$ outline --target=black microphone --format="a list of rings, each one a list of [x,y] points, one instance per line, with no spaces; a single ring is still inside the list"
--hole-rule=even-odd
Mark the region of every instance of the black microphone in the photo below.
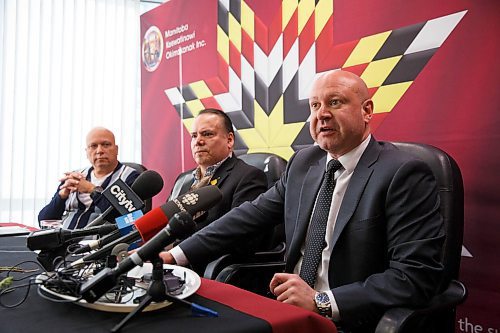
[[[107,256],[112,250],[114,246],[120,243],[132,243],[138,240],[148,241],[167,225],[169,220],[174,214],[182,211],[188,212],[191,216],[195,215],[201,211],[204,211],[212,207],[222,199],[222,193],[217,186],[211,185],[194,190],[169,201],[163,205],[150,211],[136,221],[131,232],[127,235],[117,239],[104,246],[100,249],[77,260],[70,265],[74,266],[84,264],[84,263],[101,259]]]
[[[126,273],[138,265],[141,265],[146,261],[154,259],[165,247],[173,242],[178,238],[183,238],[189,235],[195,231],[195,224],[190,214],[184,211],[174,215],[169,224],[131,255],[120,262],[118,266],[113,269],[109,268],[105,268],[92,278],[83,284],[80,289],[80,293],[87,302],[92,303],[99,299],[103,295],[117,284],[119,276]]]
[[[81,254],[89,252],[93,250],[98,249],[124,236],[122,234],[119,230],[115,230],[104,237],[94,240],[92,240],[85,245],[77,249],[72,253],[75,254]]]
[[[106,224],[105,225],[93,227],[92,228],[75,230],[62,229],[62,228],[46,230],[34,231],[29,234],[27,238],[27,247],[31,250],[50,250],[55,249],[64,245],[68,242],[78,238],[78,240],[83,237],[93,235],[105,235],[117,229],[117,225]]]
[[[146,170],[138,176],[132,185],[132,190],[138,195],[145,200],[149,199],[160,192],[162,190],[164,183],[162,178],[156,171],[150,170]],[[120,229],[102,238],[92,241],[76,250],[73,254],[83,254],[100,248],[111,243],[118,244],[114,242],[124,235],[125,232],[130,232],[130,230],[122,230]],[[103,214],[86,226],[86,228],[93,225],[100,224],[101,222],[107,214],[107,212],[112,210],[114,206],[110,206]]]
[[[164,183],[162,178],[155,170],[146,170],[139,175],[132,184],[131,188],[125,183],[119,179],[109,186],[102,193],[111,205],[101,214],[95,219],[87,224],[86,228],[91,227],[105,223],[105,217],[115,209],[122,215],[129,213],[131,208],[141,209],[145,206],[143,201],[151,198],[162,190]]]
[[[146,170],[139,175],[134,182],[131,187],[132,189],[141,199],[146,200],[151,198],[159,193],[163,189],[164,183],[163,179],[159,173],[153,170]]]

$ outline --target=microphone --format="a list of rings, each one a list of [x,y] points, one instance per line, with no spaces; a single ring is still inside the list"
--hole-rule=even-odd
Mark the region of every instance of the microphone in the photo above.
[[[84,264],[85,262],[97,260],[101,259],[109,254],[112,250],[114,246],[120,243],[131,243],[141,239],[144,241],[148,241],[167,225],[169,220],[175,213],[182,212],[188,212],[191,216],[195,215],[201,211],[204,211],[212,207],[222,199],[222,193],[218,187],[213,185],[209,185],[184,194],[147,213],[137,220],[134,225],[134,230],[127,235],[110,242],[100,249],[77,260],[70,265],[74,266]]]
[[[51,250],[62,246],[68,242],[77,238],[93,235],[105,235],[117,229],[117,225],[106,224],[105,225],[93,227],[86,229],[73,230],[61,229],[63,228],[35,231],[31,232],[27,238],[27,247],[31,250]]]
[[[162,178],[155,170],[146,170],[139,175],[132,184],[131,188],[125,183],[119,179],[109,186],[101,193],[104,195],[111,205],[101,214],[95,219],[87,224],[86,228],[103,224],[105,221],[105,217],[115,209],[122,215],[126,214],[130,212],[129,208],[133,207],[140,210],[144,205],[143,201],[151,198],[162,190],[164,183]]]
[[[112,242],[122,237],[122,235],[119,230],[116,230],[108,234],[104,237],[100,238],[99,239],[90,241],[89,243],[77,249],[72,253],[76,255],[86,253],[99,248]]]
[[[141,198],[145,200],[149,199],[158,194],[162,189],[164,185],[164,181],[159,173],[153,170],[146,170],[139,175],[131,186],[133,191]]]
[[[87,244],[75,250],[72,254],[81,254],[89,252],[93,250],[98,249],[128,234],[133,230],[134,222],[139,218],[143,216],[142,211],[138,210],[126,215],[119,217],[115,219],[116,225],[118,229],[108,234],[104,237],[89,241]]]
[[[126,273],[136,266],[141,265],[146,261],[154,259],[165,247],[173,242],[178,238],[183,238],[189,235],[195,231],[195,224],[190,214],[184,211],[175,214],[168,225],[157,233],[157,234],[131,255],[123,260],[113,269],[109,268],[105,268],[92,278],[83,284],[80,289],[80,293],[87,302],[92,303],[97,300],[109,290],[116,286],[119,276]]]

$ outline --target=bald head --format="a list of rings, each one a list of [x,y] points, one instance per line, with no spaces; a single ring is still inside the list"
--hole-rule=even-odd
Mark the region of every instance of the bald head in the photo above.
[[[318,76],[313,84],[310,95],[309,102],[311,113],[310,131],[311,135],[318,145],[328,152],[335,158],[342,156],[358,146],[370,133],[369,123],[373,112],[373,104],[369,96],[368,88],[363,80],[355,74],[340,70],[325,72]]]
[[[115,136],[111,131],[103,127],[95,127],[87,133],[86,142],[86,147],[87,157],[94,168],[94,173],[97,177],[101,177],[110,173],[115,169],[118,164],[117,154],[118,156],[118,147],[115,143]]]
[[[113,132],[106,128],[102,127],[93,127],[88,133],[86,137],[86,143],[88,147],[89,141],[90,139],[91,141],[93,137],[97,135],[104,135],[111,139],[113,144],[115,143],[115,137]]]
[[[354,73],[342,70],[332,70],[321,74],[317,77],[313,85],[312,91],[314,91],[315,87],[319,85],[327,85],[333,83],[343,86],[350,89],[358,98],[361,102],[369,99],[369,93],[368,88],[365,82],[358,76]]]

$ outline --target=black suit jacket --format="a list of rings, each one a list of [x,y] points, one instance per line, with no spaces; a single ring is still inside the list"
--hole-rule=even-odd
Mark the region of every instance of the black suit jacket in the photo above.
[[[372,138],[355,169],[343,199],[333,233],[333,248],[329,269],[329,284],[339,308],[341,320],[348,327],[372,327],[387,308],[398,306],[418,306],[424,304],[437,290],[442,272],[440,257],[444,236],[442,219],[439,213],[439,201],[435,180],[431,171],[425,163],[387,143],[379,142]],[[326,153],[316,145],[296,152],[289,162],[285,172],[275,186],[252,202],[241,205],[199,233],[179,244],[190,262],[209,260],[208,254],[218,256],[234,242],[240,241],[252,233],[258,233],[267,228],[271,228],[284,217],[286,234],[287,256],[286,271],[291,272],[299,259],[301,246],[304,242],[315,199],[321,183],[326,163]]]
[[[218,167],[211,180],[211,183],[216,185],[222,192],[222,200],[217,204],[207,211],[208,213],[196,220],[198,231],[222,216],[234,208],[240,205],[244,202],[253,200],[260,194],[267,190],[267,179],[265,173],[261,170],[255,167],[249,165],[233,155]],[[194,181],[193,170],[190,170],[179,175],[175,183],[168,201],[189,191]]]

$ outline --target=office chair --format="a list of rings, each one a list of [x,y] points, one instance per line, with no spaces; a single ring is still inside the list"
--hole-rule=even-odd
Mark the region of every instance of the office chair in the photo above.
[[[449,155],[440,149],[429,145],[414,143],[392,142],[396,147],[413,154],[427,163],[436,177],[440,202],[440,212],[443,218],[446,236],[443,248],[442,259],[445,270],[442,282],[442,292],[434,297],[426,307],[419,309],[397,308],[390,309],[383,315],[376,329],[376,333],[389,332],[415,332],[419,330],[418,326],[424,319],[432,325],[426,327],[426,332],[455,332],[455,324],[456,306],[464,302],[467,296],[467,290],[463,283],[458,281],[463,240],[464,216],[464,193],[462,176],[456,161]]]
[[[379,321],[375,332],[380,333],[411,332],[444,332],[455,333],[455,307],[465,301],[467,294],[466,287],[458,280],[463,236],[464,214],[464,202],[463,181],[459,167],[453,158],[445,152],[437,148],[426,144],[393,142],[395,146],[418,157],[427,163],[436,176],[440,201],[440,212],[443,218],[446,235],[442,256],[445,271],[442,283],[442,292],[433,298],[426,307],[417,309],[401,308],[393,308],[388,310]],[[256,258],[242,263],[234,263],[222,269],[215,278],[218,281],[232,284],[264,296],[269,296],[268,285],[271,278],[275,272],[283,271],[285,267],[285,262],[273,259],[260,261]],[[253,277],[255,282],[248,281]],[[427,326],[423,328],[424,322]]]
[[[227,254],[213,261],[207,265],[204,273],[204,277],[210,279],[215,279],[223,268],[234,263],[264,262],[271,261],[284,261],[285,250],[284,235],[284,224],[279,224],[273,231],[268,240],[266,239],[262,247],[269,250],[258,252],[244,257],[240,255],[231,254]],[[237,156],[246,163],[264,171],[268,181],[268,188],[272,187],[279,178],[285,169],[287,162],[284,158],[272,153],[250,153]],[[250,286],[240,281],[239,285],[245,287],[250,288]],[[249,283],[253,284],[252,279],[246,279]]]
[[[268,188],[272,187],[286,169],[287,161],[282,157],[272,153],[251,153],[237,156],[246,163],[262,170],[266,175],[268,182]],[[267,252],[266,256],[272,255],[268,259],[273,257],[272,253],[281,252],[280,255],[284,255],[284,242],[285,236],[283,223],[275,227],[273,233],[264,248],[273,249],[271,252]]]
[[[123,162],[121,163],[132,168],[141,173],[147,170],[147,168],[143,165],[138,163],[132,162]],[[145,200],[144,201],[145,206],[144,209],[142,210],[144,214],[145,213],[149,212],[152,208],[152,198],[150,198]]]
[[[285,169],[288,162],[283,158],[275,154],[271,153],[250,153],[248,154],[243,154],[237,157],[242,160],[246,163],[255,167],[263,171],[266,175],[268,182],[268,188],[274,185],[274,183],[278,180]]]

